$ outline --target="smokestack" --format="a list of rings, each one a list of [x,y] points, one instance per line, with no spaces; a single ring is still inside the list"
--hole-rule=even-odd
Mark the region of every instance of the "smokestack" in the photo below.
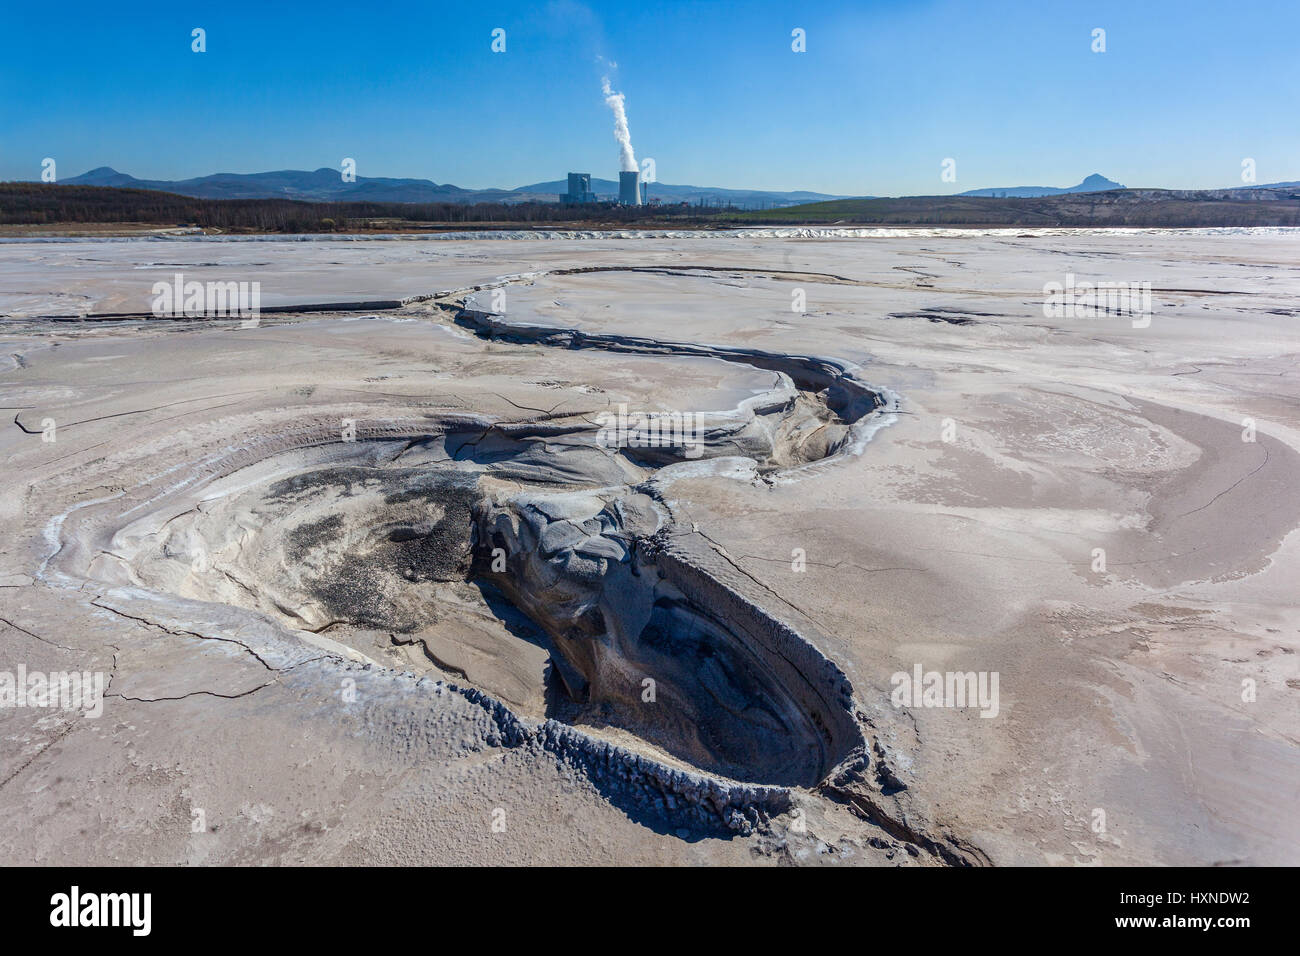
[[[620,146],[621,171],[636,171],[638,167],[631,142],[630,135],[625,109],[624,94],[613,92],[607,76],[602,81],[602,90],[606,103],[614,113],[615,120],[614,135]]]
[[[623,171],[619,173],[620,195],[619,203],[625,205],[641,205],[639,171],[632,171]]]

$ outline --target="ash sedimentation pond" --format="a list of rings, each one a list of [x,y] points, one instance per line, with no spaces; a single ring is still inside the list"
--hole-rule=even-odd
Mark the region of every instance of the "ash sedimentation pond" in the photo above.
[[[598,488],[575,463],[565,483],[497,477],[473,462],[474,497],[463,519],[424,509],[388,519],[381,491],[439,430],[480,432],[524,418],[533,441],[562,442],[537,424],[587,428],[603,406],[714,408],[737,403],[677,356],[545,347],[426,324],[441,299],[385,316],[269,319],[251,333],[203,323],[13,324],[11,520],[4,609],[11,652],[87,657],[52,644],[112,649],[113,689],[126,724],[107,727],[104,747],[69,746],[9,715],[35,745],[56,742],[5,790],[11,811],[40,814],[65,795],[69,847],[110,808],[74,799],[92,781],[121,808],[145,804],[129,768],[105,780],[101,762],[119,750],[187,774],[159,792],[159,808],[218,766],[234,781],[222,811],[236,816],[252,782],[279,806],[331,816],[365,778],[365,804],[324,842],[371,846],[379,821],[399,836],[392,845],[469,858],[585,856],[623,836],[619,859],[721,860],[784,843],[784,820],[757,841],[646,840],[694,824],[680,797],[704,786],[678,779],[649,788],[637,816],[618,781],[726,757],[673,756],[651,740],[652,728],[604,726],[570,699],[544,630],[512,605],[469,550],[468,568],[417,583],[435,596],[367,614],[417,610],[410,633],[334,623],[322,597],[256,612],[246,605],[281,584],[269,573],[230,582],[237,552],[201,554],[180,530],[237,497],[321,469],[346,468],[376,517],[355,522],[359,542],[396,557],[418,537],[477,534],[474,506],[482,498],[514,516],[511,495],[595,497],[580,525],[618,498],[644,494],[671,518],[669,543],[690,548],[708,576],[794,626],[853,677],[876,806],[923,835],[954,825],[1002,862],[1284,860],[1296,843],[1240,808],[1272,805],[1295,771],[1284,742],[1294,602],[1287,599],[1294,548],[1268,557],[1295,522],[1277,491],[1294,473],[1294,415],[1275,421],[1294,394],[1273,343],[1294,339],[1286,322],[1291,239],[1123,238],[1078,234],[1066,244],[1008,238],[810,244],[691,240],[709,260],[853,276],[864,285],[823,284],[807,317],[790,319],[782,278],[675,279],[688,243],[549,245],[446,246],[431,269],[427,244],[407,243],[404,271],[316,244],[331,259],[274,246],[279,301],[378,297],[482,283],[514,270],[624,263],[673,266],[672,276],[544,280],[510,292],[510,321],[796,353],[872,357],[869,371],[917,400],[867,456],[829,468],[812,443],[789,455],[656,461],[632,448],[614,459],[630,473]],[[1141,335],[1103,325],[1044,327],[1032,300],[1041,277],[1069,268],[1072,254],[1102,270],[1165,270],[1172,289],[1245,291],[1163,296],[1161,319]],[[888,709],[876,677],[938,654],[958,669],[1001,669],[1012,698],[995,724],[941,711]],[[833,836],[847,813],[839,769],[812,792],[789,792],[809,814],[809,837],[787,844],[815,861],[823,837],[851,852],[880,830]],[[465,847],[464,807],[521,806],[540,825],[524,838]],[[156,583],[133,585],[125,559],[159,544],[112,537],[152,515],[178,537]],[[81,287],[91,308],[131,309],[120,291],[140,286],[122,243]],[[1120,843],[1076,841],[1103,780],[1114,812],[1139,825]],[[1214,702],[1226,669],[1276,682],[1249,717]],[[727,805],[780,813],[774,789],[716,779]],[[1070,732],[1100,739],[1117,725],[1142,745],[1140,763],[1122,748],[1069,747]],[[1119,571],[1104,581],[1088,575],[1080,541],[1105,546]],[[1261,415],[1263,442],[1248,446],[1217,410]],[[807,545],[813,574],[791,576],[783,562],[790,544]],[[948,414],[962,422],[962,442],[943,445],[929,424]],[[510,647],[519,672],[492,671],[491,640]],[[139,849],[100,837],[99,858],[145,858]],[[331,535],[302,533],[308,561],[324,562]],[[998,314],[961,327],[925,321],[924,314]],[[338,571],[311,578],[350,606]],[[222,826],[226,847],[247,857],[251,837]],[[339,416],[357,418],[358,442],[338,443]],[[357,678],[360,703],[339,704],[339,681]],[[347,663],[345,639],[386,667]],[[430,820],[442,820],[446,839],[410,840]],[[331,516],[303,500],[290,525]],[[77,274],[47,270],[46,284],[76,288]],[[41,443],[44,417],[58,419],[59,445]],[[201,584],[236,596],[186,600]],[[372,774],[403,781],[373,797]],[[422,666],[374,650],[378,637]],[[575,816],[591,838],[567,843]],[[1152,635],[1131,654],[1124,633]],[[41,290],[39,273],[14,288]]]

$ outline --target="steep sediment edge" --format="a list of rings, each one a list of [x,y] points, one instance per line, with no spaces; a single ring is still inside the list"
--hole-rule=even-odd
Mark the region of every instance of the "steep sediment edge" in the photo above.
[[[857,712],[851,682],[841,669],[818,649],[816,642],[796,628],[775,617],[762,606],[757,595],[749,596],[744,593],[754,587],[694,537],[676,534],[671,526],[640,544],[666,579],[696,605],[708,609],[732,631],[743,633],[750,641],[750,651],[780,659],[804,680],[800,701],[822,736],[826,756],[835,758],[825,762],[828,771],[838,765],[853,749],[866,743],[852,716]]]
[[[485,709],[501,732],[500,741],[488,741],[509,747],[535,746],[581,771],[619,803],[631,803],[666,815],[671,822],[746,834],[766,828],[770,818],[787,812],[793,807],[792,790],[784,787],[744,784],[701,773],[670,767],[649,757],[593,737],[572,726],[550,719],[531,727],[500,702],[479,690],[444,683],[446,687]]]

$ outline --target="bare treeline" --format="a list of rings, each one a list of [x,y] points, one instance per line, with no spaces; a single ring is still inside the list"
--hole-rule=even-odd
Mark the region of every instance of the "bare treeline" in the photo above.
[[[708,221],[723,210],[696,206],[651,206],[627,207],[606,203],[572,206],[555,203],[438,203],[308,202],[284,199],[208,200],[149,190],[36,183],[0,183],[0,223],[18,225],[138,223],[209,228],[230,232],[308,233],[380,228],[384,222],[416,224],[422,223],[500,225],[598,222],[615,224],[671,221],[676,224]]]
[[[1294,188],[1247,191],[1179,191],[1146,189],[1064,194],[1041,197],[991,197],[941,196],[835,200],[773,210],[739,213],[729,217],[736,222],[750,225],[837,224],[901,226],[1058,227],[1133,227],[1156,228],[1300,226],[1300,196]]]

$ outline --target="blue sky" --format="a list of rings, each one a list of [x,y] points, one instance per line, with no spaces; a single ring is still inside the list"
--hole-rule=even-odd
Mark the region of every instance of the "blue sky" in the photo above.
[[[517,3],[108,3],[10,4],[0,36],[0,179],[37,179],[43,157],[54,157],[62,179],[104,164],[142,178],[176,179],[213,173],[330,166],[353,156],[360,176],[411,176],[473,188],[518,186],[582,170],[613,179],[619,166],[610,113],[600,97],[601,57],[619,64],[610,79],[624,93],[637,158],[653,157],[661,182],[881,195],[936,194],[988,186],[1069,185],[1096,171],[1130,186],[1201,188],[1239,185],[1242,158],[1256,159],[1259,183],[1300,179],[1300,2],[1173,0],[1011,3],[887,0],[834,3],[579,3],[566,0]],[[190,52],[193,27],[207,30],[207,53]],[[806,30],[807,53],[791,52],[791,29]],[[506,53],[491,52],[491,30],[506,29]],[[957,183],[941,182],[941,163],[956,158]],[[1106,53],[1092,53],[1092,29],[1106,29]]]

